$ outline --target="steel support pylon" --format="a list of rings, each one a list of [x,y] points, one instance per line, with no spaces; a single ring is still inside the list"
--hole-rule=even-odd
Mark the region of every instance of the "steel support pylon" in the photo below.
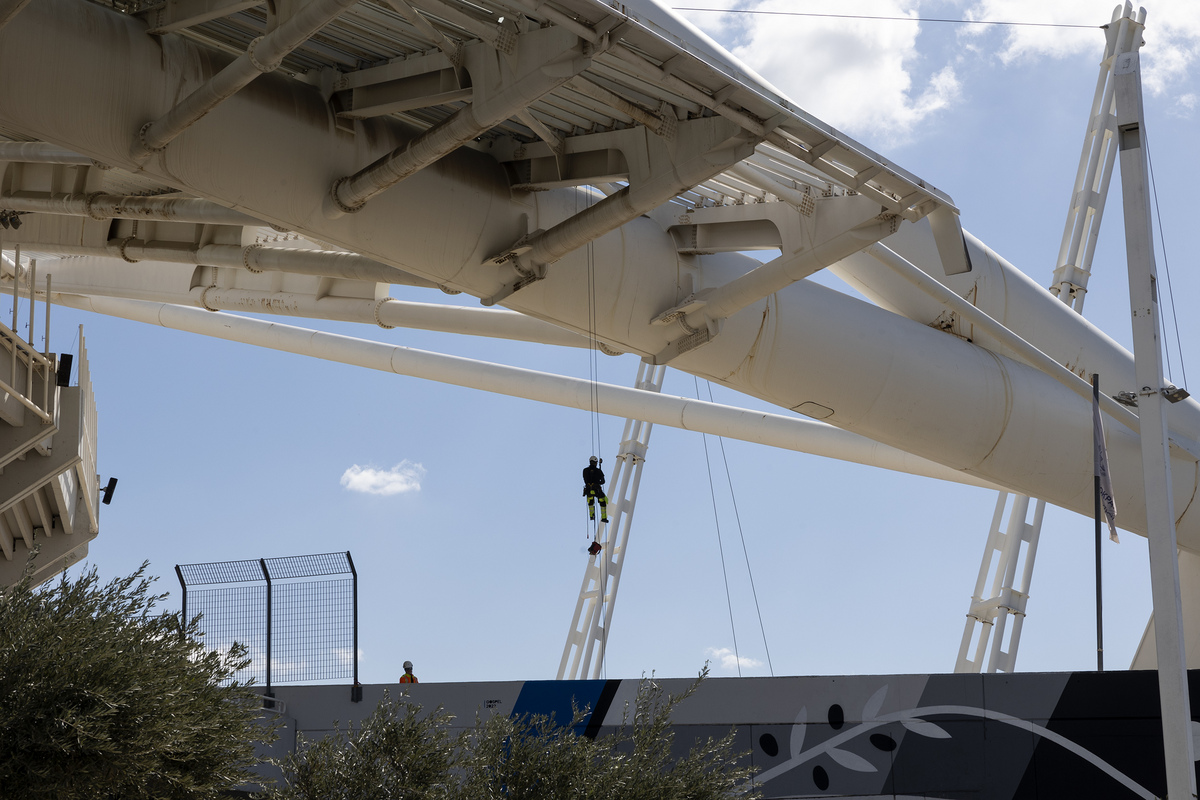
[[[955,671],[960,673],[985,671],[989,673],[1014,671],[1015,663],[1045,506],[1044,502],[1036,500],[1032,521],[1027,521],[1031,499],[1023,495],[1012,495],[1012,503],[1006,523],[1004,515],[1010,494],[1000,491],[992,522],[956,663]],[[992,575],[990,594],[984,599],[984,591],[989,575]],[[1020,580],[1016,582],[1018,565],[1021,565]],[[1011,629],[1007,625],[1010,614],[1012,618]],[[1008,635],[1007,650],[1005,646],[1006,627]]]
[[[1000,492],[971,602],[956,664],[955,672],[1013,672],[1015,663],[1046,501],[1015,494],[1010,506],[1008,493]],[[1105,27],[1106,42],[1056,266],[1049,290],[1075,312],[1082,314],[1092,261],[1117,153],[1117,117],[1114,76],[1119,55],[1140,49],[1145,18],[1144,8],[1135,17],[1131,3],[1115,7],[1110,24]],[[994,568],[995,579],[989,599],[982,598],[982,590]],[[1017,572],[1017,559],[1024,555],[1020,586],[1012,585]],[[1005,650],[1004,635],[1008,615],[1014,616]],[[1034,504],[1033,522],[1026,521],[1031,500]],[[1022,554],[1020,542],[1029,544]],[[1003,522],[1006,505],[1010,516]]]
[[[600,675],[621,573],[627,550],[629,534],[652,424],[631,418],[626,420],[610,485],[609,524],[601,526],[598,541],[601,551],[589,557],[576,607],[557,675],[558,679],[597,679]],[[641,362],[634,387],[659,393],[665,374],[665,366]]]
[[[1196,797],[1191,711],[1184,645],[1177,542],[1171,476],[1162,351],[1159,304],[1153,242],[1139,55],[1136,51],[1119,56],[1114,71],[1118,114],[1117,128],[1134,351],[1146,511],[1157,662],[1168,800],[1183,800]]]
[[[1110,23],[1106,28],[1106,47],[1099,74],[1056,267],[1049,290],[1075,311],[1082,314],[1092,260],[1117,152],[1116,139],[1117,118],[1114,73],[1118,55],[1137,51],[1141,45],[1146,11],[1142,8],[1135,17],[1131,3],[1125,2],[1123,6],[1116,7]]]

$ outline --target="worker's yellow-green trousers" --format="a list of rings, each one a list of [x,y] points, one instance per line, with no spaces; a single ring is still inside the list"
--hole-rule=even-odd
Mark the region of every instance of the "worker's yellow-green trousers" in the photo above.
[[[589,511],[589,518],[595,520],[595,503],[598,499],[601,509],[601,517],[607,519],[607,498],[602,489],[596,488],[588,488],[586,492],[587,503]]]

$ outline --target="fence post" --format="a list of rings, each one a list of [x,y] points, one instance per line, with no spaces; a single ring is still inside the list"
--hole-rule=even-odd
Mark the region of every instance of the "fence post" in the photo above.
[[[181,631],[181,633],[185,633],[188,627],[187,606],[187,586],[180,566],[176,564],[175,570],[182,589]]]
[[[265,698],[274,698],[271,686],[271,654],[272,624],[272,588],[270,574],[264,559],[260,558],[259,562],[267,585],[266,594],[266,685]],[[264,707],[273,708],[275,704],[269,700],[264,700]]]

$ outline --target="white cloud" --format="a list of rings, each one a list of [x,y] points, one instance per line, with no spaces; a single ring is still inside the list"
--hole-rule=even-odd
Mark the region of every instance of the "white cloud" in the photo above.
[[[739,662],[742,668],[751,669],[763,666],[763,662],[753,658],[745,657],[740,658],[729,648],[710,648],[706,649],[706,656],[717,664],[723,671],[737,671]]]
[[[1141,50],[1143,62],[1143,83],[1148,92],[1157,97],[1170,96],[1195,83],[1191,74],[1200,67],[1200,4],[1193,0],[1153,0],[1146,3],[1147,13],[1144,35],[1145,45]],[[967,10],[966,16],[975,19],[1067,24],[1100,24],[1108,20],[1096,15],[1110,13],[1115,3],[1098,4],[1093,0],[1058,0],[1050,4],[1043,0],[981,0]],[[1024,58],[1059,58],[1100,53],[1101,40],[1097,30],[1022,26],[1008,28],[998,56],[1005,64]],[[1195,104],[1195,94],[1181,93],[1177,98],[1176,112],[1190,112]],[[972,26],[965,34],[975,36],[981,33],[980,27]]]
[[[377,495],[388,496],[418,491],[421,487],[421,481],[427,472],[421,464],[405,460],[389,470],[381,470],[369,467],[363,467],[356,464],[346,470],[341,477],[341,485],[351,491]]]
[[[782,13],[693,13],[688,16],[726,46],[749,67],[764,76],[786,96],[814,116],[881,149],[902,144],[963,96],[961,60],[996,60],[1002,66],[1080,57],[1098,59],[1104,43],[1099,27],[1109,20],[1114,3],[1089,0],[967,0],[958,5],[963,19],[1093,26],[1084,28],[974,25],[958,26],[958,45],[952,53],[934,56],[940,36],[924,37],[947,28],[927,23],[845,18],[854,15],[877,17],[956,17],[945,3],[926,0],[843,0],[834,11],[839,17],[799,16]],[[1200,2],[1196,0],[1143,0],[1148,7],[1143,77],[1148,94],[1174,98],[1174,114],[1189,117],[1197,106],[1193,75],[1200,70]],[[738,8],[766,12],[794,12],[794,0],[744,0],[735,4]]]
[[[918,24],[906,22],[765,14],[704,15],[695,18],[710,28],[715,20],[721,27],[714,31],[721,39],[732,44],[732,52],[754,70],[768,77],[784,94],[819,119],[856,136],[867,136],[886,147],[904,141],[918,125],[959,97],[960,85],[953,66],[928,69],[917,49]],[[916,17],[918,5],[900,0],[845,0],[835,10],[840,15]],[[752,0],[746,7],[761,11],[784,12],[794,10],[793,0]]]

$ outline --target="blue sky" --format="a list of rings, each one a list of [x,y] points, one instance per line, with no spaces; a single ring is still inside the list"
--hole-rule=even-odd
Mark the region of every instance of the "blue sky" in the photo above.
[[[360,575],[360,669],[363,682],[394,682],[409,658],[423,681],[544,679],[555,676],[586,561],[586,525],[578,475],[591,451],[590,418],[583,413],[55,308],[53,349],[62,350],[83,322],[100,414],[100,473],[121,479],[89,558],[106,578],[127,574],[146,558],[178,608],[174,564],[351,550]],[[701,435],[659,427],[653,432],[604,670],[607,677],[688,676],[712,659],[714,675],[735,675],[734,637],[747,675],[951,672],[996,494],[734,441],[708,440],[716,492],[713,500]],[[1053,271],[1103,44],[1100,31],[688,13],[688,17],[805,108],[950,194],[961,208],[964,227],[1043,284]],[[1178,0],[1150,4],[1145,48],[1147,125],[1184,356],[1194,358],[1200,330],[1187,305],[1200,291],[1190,248],[1200,126],[1200,6]],[[1069,512],[1048,509],[1017,666],[1024,671],[1087,669],[1095,664],[1092,522]],[[1106,666],[1123,669],[1131,658],[1151,609],[1145,539],[1125,534],[1120,545],[1105,543]],[[587,378],[590,364],[586,351],[329,323],[318,327],[355,336]],[[1105,2],[920,2],[864,0],[839,4],[839,13],[1104,24],[1113,6]],[[1130,338],[1118,181],[1114,181],[1087,302],[1087,316],[1128,347]],[[635,357],[599,357],[599,380],[630,386],[638,369]],[[623,420],[601,417],[602,453],[611,468]],[[764,647],[729,488],[731,482],[766,636]],[[664,392],[695,397],[693,377],[669,370]],[[758,407],[757,402],[714,387],[716,401]],[[825,11],[829,5],[788,0],[789,11]],[[395,286],[393,296],[433,302],[427,293]],[[1184,384],[1173,350],[1173,381]]]

